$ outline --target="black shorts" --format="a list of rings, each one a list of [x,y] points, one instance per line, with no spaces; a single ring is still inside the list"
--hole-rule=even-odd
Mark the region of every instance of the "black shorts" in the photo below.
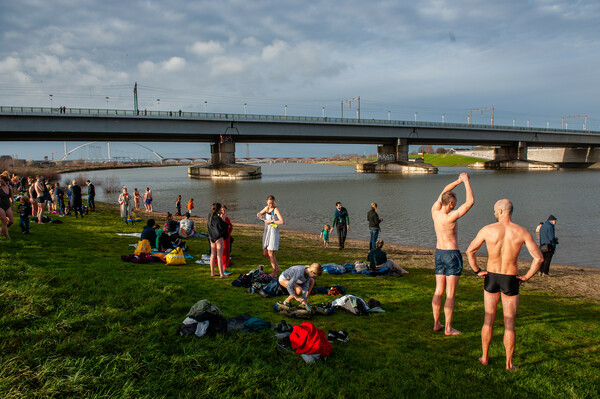
[[[520,280],[514,275],[508,275],[493,273],[488,272],[484,280],[484,290],[490,293],[496,293],[501,292],[508,296],[512,296],[519,295]]]

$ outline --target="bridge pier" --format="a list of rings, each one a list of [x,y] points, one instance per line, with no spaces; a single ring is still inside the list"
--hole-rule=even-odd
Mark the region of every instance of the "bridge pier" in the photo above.
[[[207,179],[231,179],[235,180],[246,179],[253,179],[261,177],[261,167],[250,165],[241,165],[235,163],[235,143],[229,140],[225,141],[222,139],[215,143],[211,144],[211,163],[208,165],[201,165],[193,166],[188,168],[188,175],[190,178]]]
[[[514,170],[554,170],[559,169],[559,166],[555,164],[546,162],[534,161],[528,159],[528,143],[524,141],[520,141],[508,146],[502,146],[494,148],[493,157],[495,158],[491,161],[477,162],[468,166],[471,170],[472,169]]]
[[[437,173],[438,169],[431,165],[423,163],[409,161],[409,147],[407,139],[399,139],[393,144],[385,144],[377,147],[377,161],[369,163],[357,164],[356,169],[356,173],[375,173],[398,174],[433,174]]]

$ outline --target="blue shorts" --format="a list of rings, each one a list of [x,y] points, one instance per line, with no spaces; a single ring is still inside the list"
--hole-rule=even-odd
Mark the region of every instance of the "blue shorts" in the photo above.
[[[145,204],[147,205],[151,204],[152,200],[152,198],[147,199],[145,200]]]
[[[435,254],[435,275],[441,275],[450,276],[455,275],[460,276],[462,272],[463,266],[463,259],[460,250],[444,250],[436,249]]]

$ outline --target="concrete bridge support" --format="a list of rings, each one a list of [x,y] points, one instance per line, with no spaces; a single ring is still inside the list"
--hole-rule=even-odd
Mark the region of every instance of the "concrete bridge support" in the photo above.
[[[559,168],[557,165],[545,162],[532,161],[528,159],[528,142],[521,141],[508,146],[502,146],[494,149],[493,160],[483,162],[479,162],[469,165],[469,168],[474,169],[491,169],[504,170],[508,169],[523,170],[554,170]]]
[[[261,177],[261,169],[259,166],[247,165],[240,165],[235,163],[235,143],[228,141],[227,142],[219,141],[211,145],[211,163],[208,165],[199,165],[188,168],[188,175],[190,178],[207,179],[232,179],[236,180],[243,179],[253,179]]]
[[[415,162],[409,162],[408,151],[409,146],[407,139],[398,139],[396,143],[392,144],[385,144],[377,147],[377,161],[371,163],[357,164],[356,169],[356,173],[376,173],[399,174],[436,174],[438,169],[428,164]]]

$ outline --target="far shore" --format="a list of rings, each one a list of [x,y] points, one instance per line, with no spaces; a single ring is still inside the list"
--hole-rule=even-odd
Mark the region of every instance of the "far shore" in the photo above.
[[[537,274],[530,280],[523,284],[522,288],[550,292],[563,297],[579,298],[600,303],[600,291],[596,288],[600,286],[600,269],[589,268],[572,265],[563,265],[551,264],[550,277],[541,277]],[[433,257],[435,249],[411,246],[407,246],[385,243],[385,249],[389,258],[396,260],[401,266],[410,270],[409,268],[434,269]],[[301,242],[316,246],[322,246],[322,241],[317,234],[288,229],[284,225],[282,239],[286,238],[291,243]],[[354,255],[356,260],[361,260],[365,257],[368,250],[368,241],[363,240],[347,239],[344,255]],[[234,227],[233,237],[237,231],[243,230],[258,237],[262,237],[263,227],[258,224],[242,223],[232,220]],[[167,213],[161,212],[147,212],[142,209],[135,212],[145,220],[151,217],[160,223],[166,219]],[[531,263],[526,260],[519,260],[519,270],[522,276],[526,273]],[[199,227],[205,231],[206,218],[195,216],[191,217]],[[463,276],[473,277],[468,261],[464,255],[464,265]],[[338,252],[335,237],[331,237],[330,246],[333,258]],[[487,256],[478,256],[484,266],[487,261]],[[182,218],[178,216],[173,217],[177,220]],[[111,203],[110,206],[119,207]]]

